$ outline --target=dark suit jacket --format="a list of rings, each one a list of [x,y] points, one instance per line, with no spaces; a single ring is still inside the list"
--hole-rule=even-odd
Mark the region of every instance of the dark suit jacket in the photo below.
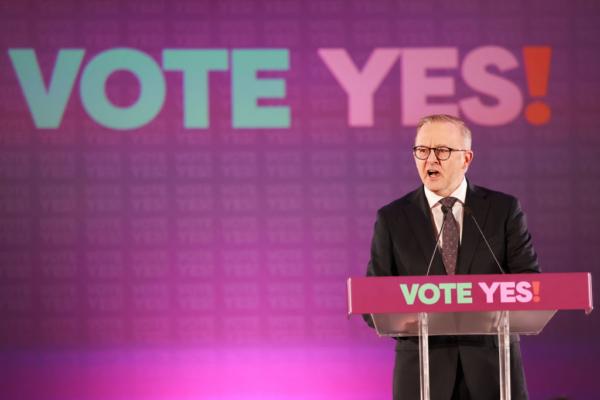
[[[425,275],[428,263],[435,245],[435,228],[423,187],[381,208],[377,214],[367,276],[412,275]],[[429,338],[430,352],[430,379],[432,400],[451,399],[459,359],[472,399],[499,399],[497,338],[493,336],[435,336]],[[469,184],[465,203],[471,210],[488,240],[498,260],[507,273],[526,273],[539,272],[538,262],[526,224],[525,217],[516,198],[512,196]],[[463,220],[462,237],[457,263],[457,274],[501,274],[471,218],[465,214]],[[394,399],[419,399],[418,344],[417,338],[398,338],[394,376]],[[511,341],[511,389],[513,399],[527,399],[527,394],[521,361],[518,338],[515,334]],[[429,274],[436,275],[446,274],[441,255],[438,250]],[[367,322],[372,326],[370,318],[366,317]]]

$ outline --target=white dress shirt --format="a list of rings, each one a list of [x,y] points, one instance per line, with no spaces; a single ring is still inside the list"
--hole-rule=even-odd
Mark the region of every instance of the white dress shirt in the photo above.
[[[467,182],[465,177],[456,190],[447,197],[456,197],[459,201],[455,202],[452,210],[454,217],[458,224],[459,228],[459,240],[462,241],[462,237],[463,217],[464,213],[463,206],[465,202],[467,189]],[[443,214],[440,201],[443,197],[436,194],[424,187],[425,195],[427,199],[435,225],[437,234],[438,234],[443,221]],[[443,239],[440,235],[440,247],[442,244]],[[463,203],[459,204],[459,202]]]

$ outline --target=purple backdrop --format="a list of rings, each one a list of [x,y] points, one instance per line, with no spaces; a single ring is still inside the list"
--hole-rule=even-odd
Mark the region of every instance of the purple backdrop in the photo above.
[[[389,399],[394,347],[392,340],[378,339],[359,319],[345,319],[345,278],[364,274],[376,209],[418,185],[410,150],[415,130],[400,121],[400,66],[396,64],[375,94],[375,126],[362,128],[348,127],[346,95],[318,55],[318,48],[343,47],[360,67],[375,47],[457,47],[461,55],[484,44],[505,47],[519,58],[524,45],[552,46],[551,70],[545,100],[553,114],[546,125],[532,126],[521,116],[502,126],[487,127],[473,124],[475,159],[469,175],[473,182],[517,195],[523,203],[544,271],[598,271],[600,147],[600,2],[591,1],[489,1],[461,0],[361,1],[230,0],[226,1],[7,1],[0,3],[0,392],[2,399],[324,399]],[[231,127],[230,73],[211,73],[211,127],[200,131],[182,128],[181,75],[168,73],[165,108],[149,125],[134,131],[113,131],[99,126],[83,111],[76,86],[58,130],[36,130],[6,50],[20,47],[35,48],[47,81],[60,48],[86,48],[85,65],[93,55],[112,47],[133,47],[159,60],[164,48],[287,48],[290,52],[290,70],[275,74],[287,81],[287,104],[293,118],[289,130],[236,130]],[[532,400],[540,400],[563,394],[577,400],[596,398],[600,324],[596,314],[565,312],[556,316],[540,337],[523,338],[523,352]],[[117,104],[129,104],[137,98],[138,84],[126,74],[114,74],[106,89]],[[529,101],[522,66],[509,74]],[[465,90],[461,75],[454,71],[458,94]]]

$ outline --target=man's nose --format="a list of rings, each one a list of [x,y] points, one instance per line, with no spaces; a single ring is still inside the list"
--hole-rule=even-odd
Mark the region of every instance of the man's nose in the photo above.
[[[439,162],[438,158],[436,157],[435,153],[436,152],[432,149],[431,148],[428,156],[426,160],[428,162]]]

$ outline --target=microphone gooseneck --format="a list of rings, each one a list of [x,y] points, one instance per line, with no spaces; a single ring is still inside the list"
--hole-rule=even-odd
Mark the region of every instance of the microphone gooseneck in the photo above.
[[[431,256],[428,264],[427,271],[425,276],[429,276],[430,270],[437,251],[443,230],[446,220],[445,216],[450,209],[447,207],[442,205],[442,211],[444,215],[441,226],[436,238],[436,242]]]
[[[494,261],[501,272],[502,274],[506,274],[506,272],[502,267],[498,260],[481,228],[474,216],[472,210],[467,206],[463,205],[463,209],[465,214],[469,215],[474,223],[477,229],[484,241]]]

